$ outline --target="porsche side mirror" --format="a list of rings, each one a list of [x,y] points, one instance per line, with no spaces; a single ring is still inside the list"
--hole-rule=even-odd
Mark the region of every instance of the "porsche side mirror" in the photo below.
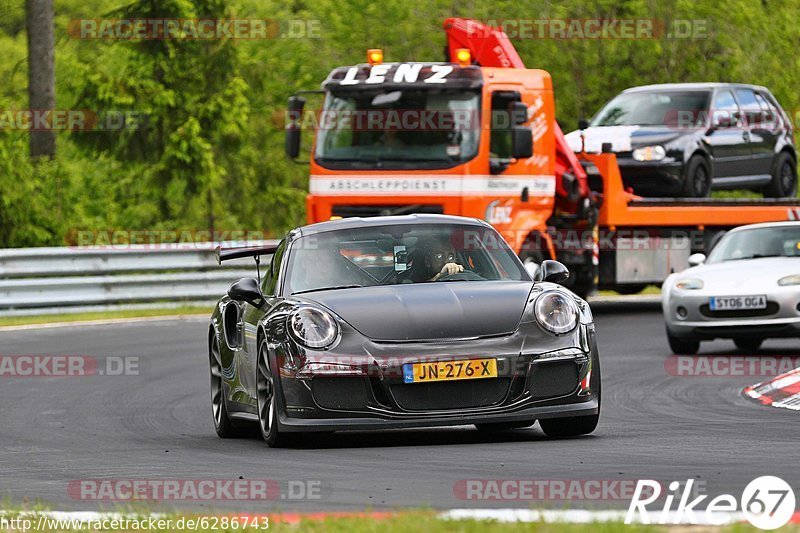
[[[688,256],[688,263],[690,267],[698,266],[704,263],[706,259],[706,255],[702,253],[696,253]]]
[[[233,283],[228,289],[227,294],[233,301],[246,302],[256,307],[260,307],[264,301],[257,279],[252,277],[244,277]]]
[[[557,261],[551,260],[544,260],[539,269],[539,280],[554,283],[560,283],[567,280],[570,275],[569,271],[565,265]]]
[[[581,118],[578,122],[578,129],[580,130],[584,130],[588,129],[589,125],[589,121],[585,118]]]

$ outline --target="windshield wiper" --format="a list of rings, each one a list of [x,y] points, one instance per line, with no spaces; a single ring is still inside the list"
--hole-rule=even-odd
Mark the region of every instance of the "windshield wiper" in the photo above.
[[[353,284],[349,285],[343,285],[326,287],[322,287],[293,292],[292,295],[304,294],[306,293],[325,290],[334,290],[354,288],[359,288],[363,285]]]

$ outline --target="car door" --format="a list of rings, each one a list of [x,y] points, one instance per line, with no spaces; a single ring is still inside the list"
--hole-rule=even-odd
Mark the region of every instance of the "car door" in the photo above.
[[[766,96],[756,92],[755,97],[760,109],[760,119],[758,124],[759,134],[763,137],[764,151],[764,163],[762,172],[767,174],[771,173],[777,145],[783,132],[780,114],[770,102]]]
[[[749,136],[750,160],[744,163],[748,175],[754,175],[768,176],[770,172],[776,138],[775,132],[765,127],[765,118],[762,113],[762,109],[753,90],[748,88],[737,88],[735,92],[744,118],[746,130]]]
[[[276,306],[280,299],[277,295],[278,282],[287,241],[283,240],[279,245],[267,268],[262,273],[261,291],[265,298],[263,305],[259,309],[246,302],[243,314],[243,349],[238,352],[238,368],[242,377],[242,385],[248,392],[251,406],[257,407],[257,386],[256,377],[259,347],[257,335],[259,322]]]
[[[742,164],[750,158],[750,150],[748,142],[748,133],[743,127],[741,112],[732,90],[727,88],[716,89],[712,102],[710,127],[705,141],[714,160],[714,178],[720,182],[749,174]]]

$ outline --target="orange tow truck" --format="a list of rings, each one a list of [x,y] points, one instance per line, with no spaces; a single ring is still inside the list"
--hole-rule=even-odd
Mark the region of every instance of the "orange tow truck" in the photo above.
[[[631,293],[687,267],[689,254],[708,249],[725,230],[746,223],[794,219],[800,215],[799,199],[688,199],[639,197],[624,189],[614,153],[573,153],[555,119],[555,106],[551,76],[546,71],[526,68],[507,36],[500,30],[469,19],[451,18],[444,23],[448,41],[446,63],[384,63],[381,49],[367,50],[367,63],[333,69],[319,91],[299,91],[290,98],[286,136],[286,153],[296,161],[300,153],[301,131],[308,123],[304,109],[306,93],[318,92],[324,95],[323,109],[313,115],[314,141],[311,148],[307,222],[312,223],[339,217],[435,213],[481,218],[493,225],[533,271],[543,259],[558,259],[573,273],[565,284],[583,296],[600,287]]]

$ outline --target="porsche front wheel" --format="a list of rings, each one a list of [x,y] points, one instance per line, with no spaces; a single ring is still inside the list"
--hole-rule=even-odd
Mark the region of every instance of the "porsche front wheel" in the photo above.
[[[209,352],[211,394],[212,400],[212,412],[215,429],[218,436],[222,438],[231,438],[241,436],[241,430],[233,425],[229,417],[225,401],[222,371],[218,338],[214,336],[211,343]]]
[[[257,400],[259,428],[262,437],[270,447],[280,447],[286,444],[287,436],[279,431],[277,419],[277,397],[274,374],[272,373],[266,340],[262,340],[258,351],[257,394]]]
[[[599,414],[594,415],[573,417],[546,419],[540,420],[540,425],[544,433],[550,437],[567,437],[583,435],[591,433],[596,429],[599,421]]]

